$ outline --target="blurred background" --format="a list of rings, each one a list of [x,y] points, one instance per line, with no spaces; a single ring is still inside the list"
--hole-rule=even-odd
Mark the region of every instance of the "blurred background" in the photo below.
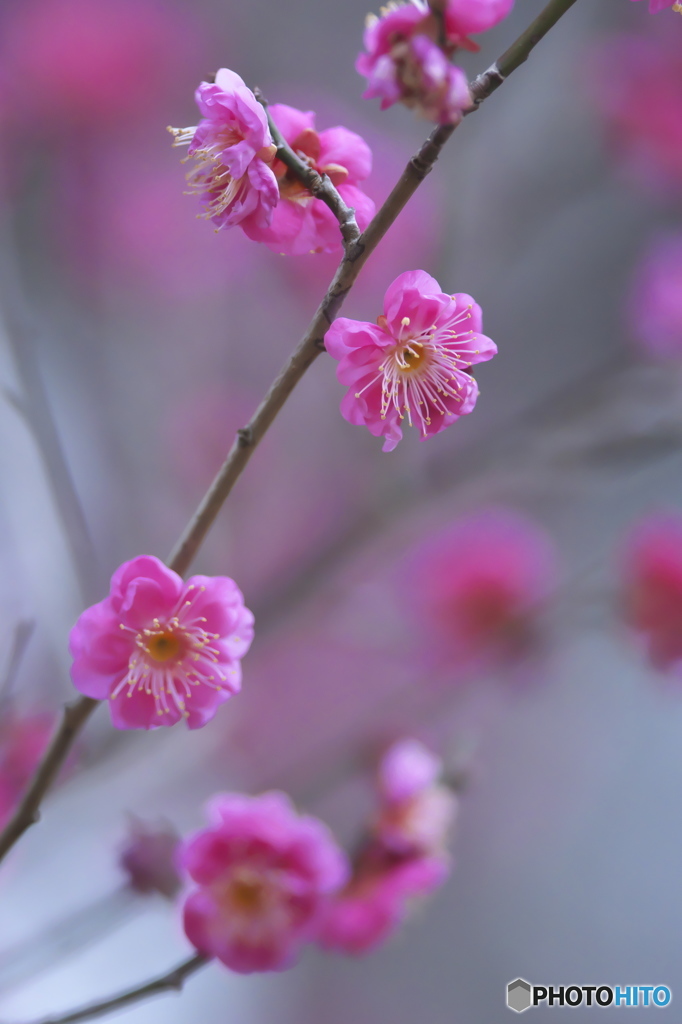
[[[358,960],[308,950],[294,971],[243,978],[215,966],[191,979],[183,995],[140,1004],[119,1015],[134,1024],[167,1022],[477,1024],[506,1020],[505,984],[520,975],[537,984],[666,984],[682,999],[680,851],[682,844],[682,688],[671,657],[653,665],[632,624],[633,580],[627,537],[643,517],[682,506],[682,17],[619,0],[580,1],[507,84],[458,130],[438,165],[376,253],[344,308],[345,315],[375,320],[387,286],[402,270],[424,268],[448,291],[471,292],[500,355],[480,370],[481,397],[474,414],[423,445],[412,430],[393,454],[337,411],[343,391],[326,356],[315,362],[254,458],[198,557],[195,571],[234,576],[256,616],[256,640],[244,663],[244,688],[203,732],[115,733],[103,707],[95,715],[58,790],[0,874],[0,1020],[12,1023],[71,1008],[162,972],[190,953],[176,909],[159,898],[131,896],[116,861],[129,813],[168,820],[182,832],[201,826],[203,801],[217,790],[283,788],[353,844],[371,804],[368,772],[379,745],[401,734],[420,737],[466,778],[450,882],[383,949]],[[229,66],[273,101],[316,110],[318,129],[342,123],[367,138],[375,155],[368,193],[380,203],[429,128],[400,106],[381,115],[353,68],[366,12],[364,4],[222,0],[3,0],[0,4],[0,480],[0,648],[5,675],[0,716],[0,776],[12,741],[31,765],[60,704],[72,694],[66,636],[83,605],[102,598],[114,567],[141,552],[166,556],[243,424],[309,321],[337,262],[334,256],[279,257],[234,231],[217,233],[202,219],[164,127],[196,124],[193,90],[216,67]],[[454,646],[445,613],[424,602],[450,563],[438,558],[439,542],[473,521],[483,551],[509,519],[542,563],[518,602],[520,621],[461,626]],[[518,0],[511,16],[461,59],[470,75],[487,67],[541,9],[541,0]],[[0,801],[2,814],[15,800],[8,768]]]

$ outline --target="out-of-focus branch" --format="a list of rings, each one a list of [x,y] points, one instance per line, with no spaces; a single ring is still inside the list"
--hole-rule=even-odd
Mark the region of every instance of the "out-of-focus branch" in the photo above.
[[[246,426],[240,429],[224,463],[169,557],[166,564],[181,575],[187,571],[205,537],[255,450],[297,384],[310,366],[324,349],[324,337],[366,261],[434,165],[456,126],[446,125],[435,128],[415,156],[409,161],[398,182],[363,234],[347,249],[330,285],[303,337],[271,386],[253,417]],[[61,725],[14,815],[0,835],[0,860],[28,828],[36,821],[40,803],[63,763],[73,741],[98,702],[88,697],[83,697],[66,707]],[[473,90],[479,103],[497,88],[508,75],[525,60],[534,47],[576,0],[551,0],[543,12],[494,65],[501,78],[498,82],[490,70],[475,80]]]
[[[126,884],[105,894],[86,906],[82,906],[14,946],[0,951],[0,992],[5,992],[35,978],[39,974],[70,957],[83,948],[90,947],[100,938],[128,921],[132,915],[147,906],[147,901]]]
[[[11,818],[0,835],[0,861],[28,828],[39,820],[39,808],[45,794],[51,786],[60,771],[77,736],[99,702],[89,697],[83,697],[65,706],[60,724],[51,741],[36,771]]]
[[[23,658],[35,628],[35,622],[31,620],[24,620],[19,622],[15,628],[13,642],[5,671],[0,681],[0,713],[3,710],[11,696],[15,681]]]
[[[186,980],[209,962],[206,958],[199,954],[195,954],[170,971],[148,982],[101,1001],[63,1015],[43,1019],[35,1024],[73,1024],[103,1016],[150,997],[172,991],[181,991]]]
[[[255,89],[253,93],[266,110],[270,132],[277,150],[276,156],[296,177],[314,197],[324,202],[338,221],[346,249],[358,240],[360,233],[355,217],[355,210],[347,206],[327,174],[321,175],[296,153],[288,144],[270,115],[267,102],[259,90]]]
[[[35,332],[23,307],[20,284],[14,268],[6,256],[0,267],[0,303],[8,341],[19,377],[22,392],[5,391],[5,396],[21,416],[32,434],[42,460],[55,505],[70,552],[83,600],[87,604],[92,603],[97,596],[98,576],[97,570],[98,560],[87,522],[52,413],[35,352]]]

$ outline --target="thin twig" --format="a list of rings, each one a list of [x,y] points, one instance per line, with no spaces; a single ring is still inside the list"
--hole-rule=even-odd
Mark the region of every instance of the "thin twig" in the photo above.
[[[195,954],[170,971],[150,981],[98,1002],[63,1015],[43,1019],[35,1024],[72,1024],[102,1016],[153,996],[172,991],[180,992],[186,980],[209,962],[203,955]]]
[[[31,620],[21,620],[15,628],[13,642],[5,671],[0,681],[0,712],[10,699],[16,678],[27,648],[35,628],[35,622]]]
[[[205,537],[256,448],[306,370],[324,350],[324,337],[364,264],[431,169],[456,126],[446,125],[435,129],[407,165],[395,187],[366,230],[346,251],[330,285],[304,336],[271,386],[250,422],[239,430],[228,456],[168,559],[169,567],[182,575],[187,571]],[[21,835],[36,821],[41,801],[57,774],[73,741],[98,702],[89,697],[83,697],[65,709],[62,722],[15,813],[0,835],[0,861]],[[471,88],[478,104],[497,88],[514,69],[524,62],[534,47],[576,0],[551,0],[540,15],[493,67],[475,80]]]
[[[97,555],[89,530],[85,514],[70,470],[52,411],[35,352],[35,330],[24,307],[18,275],[9,258],[4,256],[0,278],[0,298],[6,334],[21,384],[21,394],[5,388],[5,396],[21,416],[32,435],[43,463],[55,505],[73,561],[74,568],[84,602],[88,604],[95,600],[99,584]]]
[[[83,697],[65,706],[60,724],[16,810],[0,835],[0,861],[28,828],[39,820],[39,809],[43,798],[60,771],[77,736],[99,702],[90,697]]]
[[[277,149],[276,156],[298,179],[314,197],[324,202],[338,221],[345,248],[354,244],[360,238],[360,231],[355,218],[355,210],[346,204],[327,174],[320,174],[296,153],[288,144],[269,113],[267,101],[259,90],[255,89],[253,93],[266,110],[271,136]]]

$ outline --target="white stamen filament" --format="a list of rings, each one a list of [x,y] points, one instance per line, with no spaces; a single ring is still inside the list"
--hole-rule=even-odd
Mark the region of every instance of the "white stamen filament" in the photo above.
[[[206,588],[202,587],[181,603],[167,620],[153,619],[152,627],[137,631],[121,623],[120,629],[133,634],[136,650],[131,656],[127,673],[112,692],[111,698],[115,699],[125,690],[130,698],[137,691],[141,691],[154,699],[157,714],[162,716],[177,711],[187,718],[186,701],[191,695],[193,686],[206,685],[218,690],[223,690],[228,677],[216,667],[216,675],[206,676],[205,671],[208,666],[204,664],[203,671],[197,669],[196,662],[201,661],[217,665],[220,652],[211,644],[220,638],[219,634],[210,633],[204,628],[205,618],[191,614],[194,597]],[[162,661],[152,653],[154,641],[168,643],[169,636],[178,644],[178,654]]]
[[[454,399],[460,403],[465,396],[472,378],[463,371],[470,366],[469,354],[473,331],[458,332],[454,327],[472,316],[468,306],[445,328],[434,325],[414,336],[405,338],[409,332],[410,318],[406,317],[402,319],[396,345],[390,349],[375,375],[355,397],[360,396],[380,380],[382,389],[381,419],[385,419],[390,409],[394,408],[401,420],[406,417],[412,427],[414,415],[424,436],[434,413],[447,414],[450,410],[445,400]]]

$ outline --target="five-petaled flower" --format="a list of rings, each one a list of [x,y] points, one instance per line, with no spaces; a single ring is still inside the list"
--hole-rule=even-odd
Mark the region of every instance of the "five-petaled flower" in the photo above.
[[[234,581],[227,577],[194,576],[186,582],[154,556],[140,556],[120,566],[112,577],[109,597],[82,612],[71,632],[72,678],[77,689],[94,699],[109,700],[113,724],[119,728],[154,728],[171,725],[184,718],[191,729],[203,726],[215,715],[218,706],[239,690],[241,681],[240,661],[250,646],[253,635],[253,617]]]
[[[186,839],[179,852],[179,862],[198,887],[188,895],[184,907],[184,925],[187,937],[203,955],[217,958],[234,971],[243,973],[282,969],[291,966],[302,944],[313,937],[326,900],[345,883],[349,872],[347,860],[327,826],[313,817],[298,815],[285,793],[272,792],[256,797],[224,793],[213,798],[208,807],[211,826]]]
[[[495,344],[481,333],[482,318],[481,309],[468,294],[444,294],[435,279],[422,270],[404,272],[388,288],[384,302],[384,311],[375,324],[340,317],[331,326],[325,337],[326,350],[339,362],[337,375],[340,382],[350,387],[341,404],[342,415],[351,423],[365,425],[374,436],[385,436],[383,451],[393,450],[402,438],[401,422],[406,418],[409,424],[419,426],[423,440],[443,430],[461,416],[473,411],[479,392],[478,385],[469,371],[472,365],[491,359],[498,352]]]
[[[200,198],[206,209],[205,216],[211,219],[218,229],[235,225],[265,227],[269,224],[279,197],[276,179],[270,166],[275,150],[263,107],[236,72],[223,68],[216,73],[214,82],[202,82],[194,95],[202,117],[198,126],[181,129],[168,127],[176,146],[189,145],[188,157],[197,161],[186,177],[191,191]]]
[[[326,129],[318,133],[315,129],[315,112],[301,111],[284,104],[273,104],[269,109],[271,117],[287,143],[306,164],[321,175],[327,175],[346,204],[354,209],[359,229],[364,230],[374,214],[375,205],[359,186],[371,173],[372,153],[366,142],[357,134],[341,126]],[[252,219],[242,224],[245,233],[254,240],[265,244],[275,252],[290,255],[338,251],[341,246],[339,224],[331,210],[319,199],[315,198],[301,181],[277,158],[272,166],[278,184],[280,201],[275,210],[269,227]]]

